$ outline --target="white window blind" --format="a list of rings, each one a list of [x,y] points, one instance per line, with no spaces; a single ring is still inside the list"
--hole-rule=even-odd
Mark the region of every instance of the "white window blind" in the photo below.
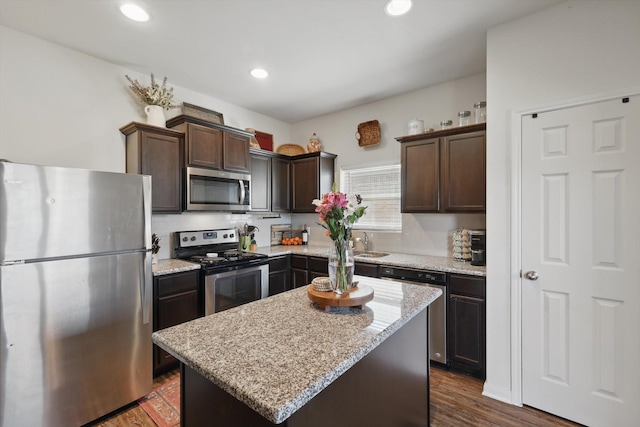
[[[349,195],[359,194],[362,198],[362,204],[368,207],[365,215],[355,224],[354,228],[361,229],[393,231],[401,231],[401,217],[400,208],[401,188],[400,165],[348,168],[341,168],[340,179],[340,191]]]

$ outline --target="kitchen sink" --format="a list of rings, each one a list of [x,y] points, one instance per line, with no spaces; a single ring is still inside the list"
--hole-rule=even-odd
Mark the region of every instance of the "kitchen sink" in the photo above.
[[[389,254],[384,252],[366,251],[367,252],[361,251],[354,251],[354,257],[367,258],[380,258],[386,256],[390,255]]]

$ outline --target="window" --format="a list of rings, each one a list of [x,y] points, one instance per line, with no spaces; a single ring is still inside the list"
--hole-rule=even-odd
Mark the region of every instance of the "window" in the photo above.
[[[390,231],[401,231],[401,214],[400,210],[401,196],[401,186],[400,165],[389,165],[391,166],[341,168],[340,177],[340,184],[341,192],[351,195],[358,194],[363,198],[362,204],[368,207],[365,215],[355,224],[354,228],[359,229]]]

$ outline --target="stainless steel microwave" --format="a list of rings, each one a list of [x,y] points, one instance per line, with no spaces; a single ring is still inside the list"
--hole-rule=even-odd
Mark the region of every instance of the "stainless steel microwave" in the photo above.
[[[238,173],[200,168],[186,167],[186,211],[230,211],[245,212],[250,210],[250,197],[251,179],[249,174]]]

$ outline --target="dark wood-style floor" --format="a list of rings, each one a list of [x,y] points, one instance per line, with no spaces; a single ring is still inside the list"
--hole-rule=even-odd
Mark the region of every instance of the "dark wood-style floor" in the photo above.
[[[456,427],[460,426],[487,427],[521,427],[525,426],[546,427],[567,427],[580,425],[529,407],[522,408],[507,404],[481,395],[483,384],[481,380],[461,374],[437,368],[431,368],[431,427]],[[133,404],[91,425],[93,427],[156,427],[156,425],[138,404]],[[167,381],[179,374],[177,370],[154,379],[154,387]]]

